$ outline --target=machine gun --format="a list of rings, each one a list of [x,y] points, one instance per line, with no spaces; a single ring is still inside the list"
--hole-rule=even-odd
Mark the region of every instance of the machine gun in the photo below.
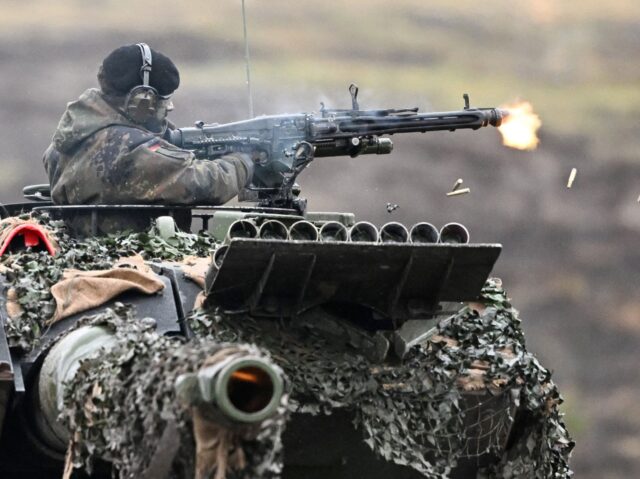
[[[194,127],[170,130],[167,135],[169,141],[176,146],[194,151],[198,158],[214,159],[233,152],[245,152],[254,153],[256,166],[252,182],[242,196],[243,200],[258,201],[260,206],[268,207],[291,208],[303,213],[306,207],[306,200],[298,197],[300,190],[294,180],[316,157],[348,156],[354,157],[364,154],[389,154],[393,148],[391,140],[380,136],[404,133],[465,129],[476,129],[488,126],[499,127],[509,111],[493,108],[470,108],[468,94],[464,95],[465,105],[463,110],[447,112],[419,113],[418,108],[404,109],[360,110],[357,99],[358,88],[354,83],[349,86],[352,102],[352,109],[326,109],[322,103],[319,113],[303,113],[287,115],[262,116],[247,120],[225,124],[207,124],[198,121]]]

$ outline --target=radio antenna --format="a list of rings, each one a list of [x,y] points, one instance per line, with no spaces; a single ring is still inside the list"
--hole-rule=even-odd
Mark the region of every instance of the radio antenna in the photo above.
[[[247,87],[248,91],[248,98],[249,112],[250,118],[254,117],[253,103],[252,96],[251,84],[250,71],[250,62],[249,47],[247,31],[246,20],[245,4],[245,0],[242,0],[242,5],[243,27],[244,32],[245,54],[246,78]]]

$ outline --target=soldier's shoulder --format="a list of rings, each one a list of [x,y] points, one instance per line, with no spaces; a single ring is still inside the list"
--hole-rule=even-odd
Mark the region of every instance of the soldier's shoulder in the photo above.
[[[159,139],[153,133],[147,130],[126,125],[111,125],[105,129],[105,133],[110,137],[112,141],[116,140],[116,141],[125,145],[131,150],[136,148],[141,145]]]

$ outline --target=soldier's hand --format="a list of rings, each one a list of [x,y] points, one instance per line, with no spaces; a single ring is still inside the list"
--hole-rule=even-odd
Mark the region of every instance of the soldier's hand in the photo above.
[[[251,159],[257,164],[264,165],[267,161],[269,157],[268,152],[261,148],[257,147],[252,149],[250,153]]]

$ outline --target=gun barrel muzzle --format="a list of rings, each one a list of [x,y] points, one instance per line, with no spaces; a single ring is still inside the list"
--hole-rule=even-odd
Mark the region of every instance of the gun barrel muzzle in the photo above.
[[[510,115],[509,110],[505,109],[496,108],[492,110],[495,112],[492,116],[489,123],[493,126],[496,127],[500,127],[506,118]]]
[[[233,423],[257,424],[277,414],[284,395],[284,383],[282,371],[268,360],[258,356],[233,354],[218,362],[200,369],[197,373],[183,374],[177,378],[175,387],[178,397],[185,403],[198,405],[202,407],[212,407],[224,418]]]

